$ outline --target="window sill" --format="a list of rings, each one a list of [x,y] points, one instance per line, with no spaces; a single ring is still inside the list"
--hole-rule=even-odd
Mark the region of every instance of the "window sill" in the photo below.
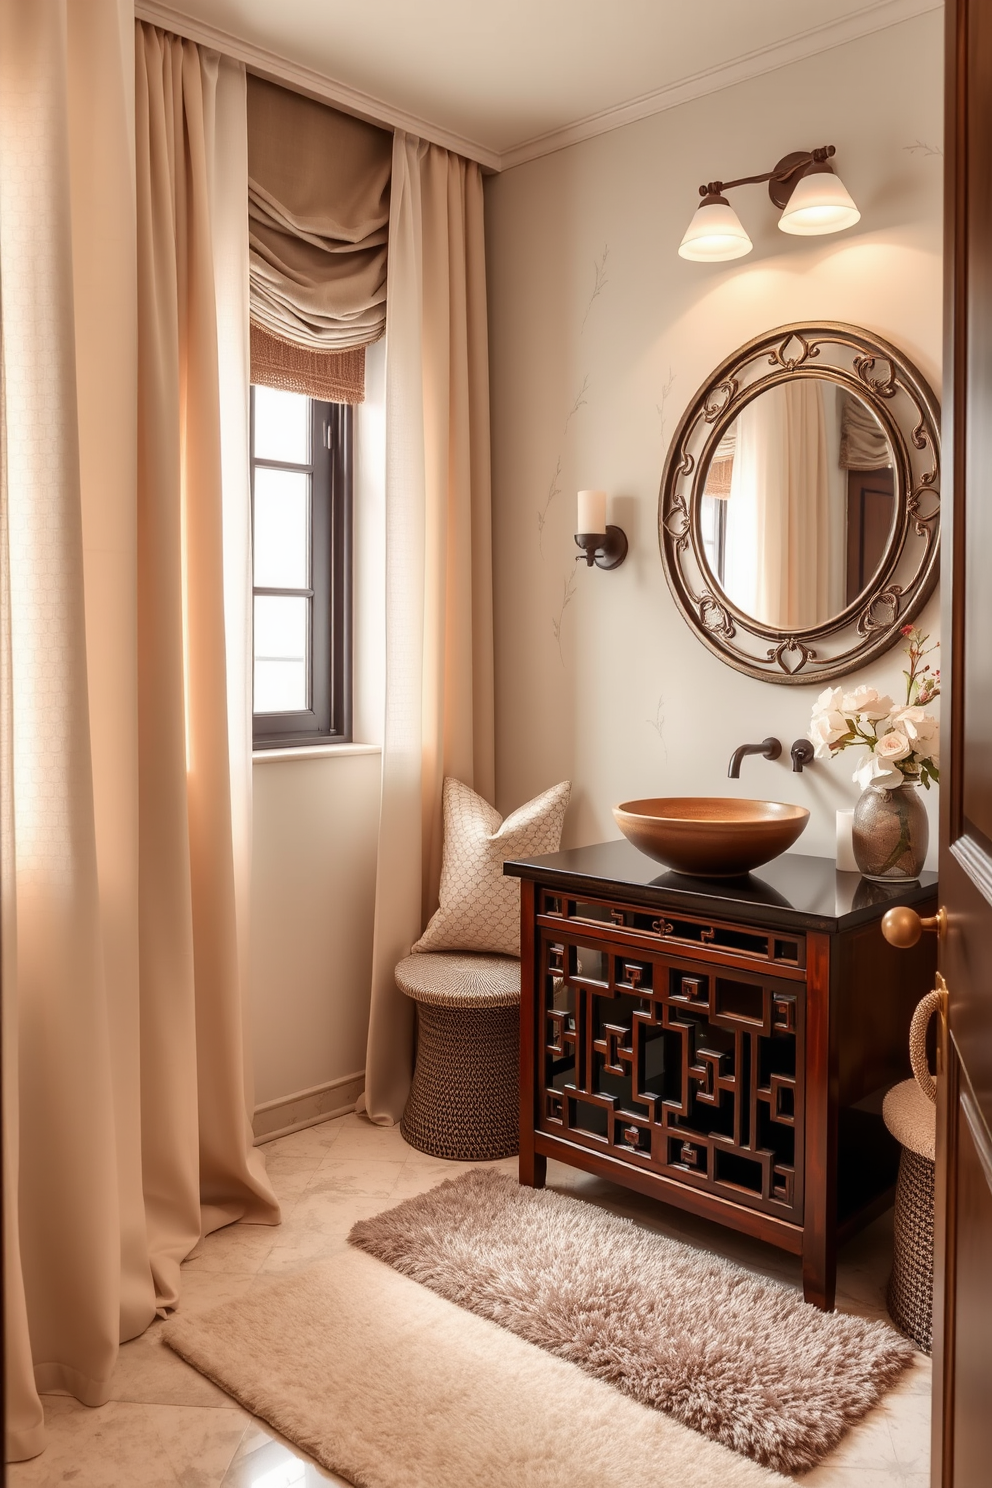
[[[322,759],[346,756],[369,755],[377,755],[381,753],[381,746],[372,744],[352,743],[326,743],[279,748],[265,748],[253,751],[252,758],[253,763],[263,763],[283,760]]]

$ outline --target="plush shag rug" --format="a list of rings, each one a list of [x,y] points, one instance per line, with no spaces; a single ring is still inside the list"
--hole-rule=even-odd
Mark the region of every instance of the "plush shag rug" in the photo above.
[[[353,1250],[274,1283],[257,1282],[245,1296],[187,1320],[180,1312],[164,1329],[164,1339],[173,1349],[327,1469],[364,1488],[792,1488],[788,1481],[654,1412],[493,1324],[466,1312],[367,1256]]]
[[[804,1471],[817,1463],[880,1398],[914,1357],[912,1345],[885,1324],[848,1315],[821,1313],[796,1292],[570,1197],[520,1186],[506,1173],[478,1168],[352,1228],[350,1242],[445,1298],[495,1323],[733,1450],[782,1472]]]

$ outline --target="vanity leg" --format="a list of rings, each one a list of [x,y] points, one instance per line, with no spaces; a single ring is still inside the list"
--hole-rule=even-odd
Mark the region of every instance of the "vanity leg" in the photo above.
[[[828,936],[810,932],[807,941],[805,1194],[802,1260],[804,1299],[825,1311],[834,1310],[836,1284],[837,1170],[837,1078],[835,1042],[831,1037],[830,952]]]
[[[541,1154],[536,1153],[533,1148],[533,1143],[529,1144],[529,1150],[526,1150],[522,1141],[519,1158],[519,1184],[541,1189],[545,1186],[547,1171],[547,1158]]]
[[[535,1129],[537,1061],[536,1032],[536,950],[535,937],[536,899],[534,882],[526,879],[521,882],[521,973],[519,1183],[530,1187],[543,1188],[546,1180],[547,1158],[535,1151]]]
[[[802,1267],[804,1300],[827,1312],[833,1311],[835,1306],[836,1280],[836,1247],[834,1234],[819,1232],[807,1227],[804,1233],[803,1240]]]

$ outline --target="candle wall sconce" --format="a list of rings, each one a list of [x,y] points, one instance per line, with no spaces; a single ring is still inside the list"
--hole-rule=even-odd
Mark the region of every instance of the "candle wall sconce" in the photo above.
[[[575,534],[575,542],[582,551],[575,561],[584,560],[589,567],[595,565],[605,570],[616,569],[624,560],[628,551],[627,537],[620,527],[606,522],[607,492],[588,490],[578,492],[578,530]]]

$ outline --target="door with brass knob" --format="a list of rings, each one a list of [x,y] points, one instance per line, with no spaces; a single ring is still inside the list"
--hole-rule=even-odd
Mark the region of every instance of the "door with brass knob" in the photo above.
[[[946,0],[945,67],[945,426],[945,522],[942,543],[942,726],[944,734],[939,873],[944,917],[938,957],[948,993],[942,1022],[938,1089],[935,1216],[933,1488],[985,1488],[992,1479],[992,955],[992,586],[988,579],[992,550],[992,194],[992,9],[987,0]],[[904,918],[891,927],[898,937],[916,933]]]
[[[922,917],[909,906],[898,906],[886,912],[881,923],[882,935],[893,946],[900,949],[910,949],[919,943],[924,933],[935,933],[938,938],[938,945],[942,943],[946,935],[948,922],[946,909],[942,904],[934,916]],[[948,1005],[948,991],[946,981],[939,969],[936,973],[934,990],[939,996],[939,1007],[941,1022],[937,1051],[937,1066],[939,1073],[943,1066],[943,1046],[946,1036],[946,1021]]]
[[[946,932],[947,916],[943,905],[938,909],[937,914],[931,917],[922,917],[909,906],[899,906],[890,910],[883,916],[881,929],[885,938],[891,945],[905,950],[917,944],[924,932],[934,932],[941,941]]]
[[[890,944],[899,949],[910,949],[919,943],[924,933],[935,933],[940,944],[946,935],[948,921],[945,907],[941,905],[934,916],[922,917],[909,906],[898,906],[886,912],[881,923],[882,934]],[[938,995],[941,1024],[937,1048],[937,1067],[939,1075],[943,1068],[943,1048],[946,1038],[946,1022],[948,1007],[948,989],[943,974],[938,970],[935,975],[934,992]]]

